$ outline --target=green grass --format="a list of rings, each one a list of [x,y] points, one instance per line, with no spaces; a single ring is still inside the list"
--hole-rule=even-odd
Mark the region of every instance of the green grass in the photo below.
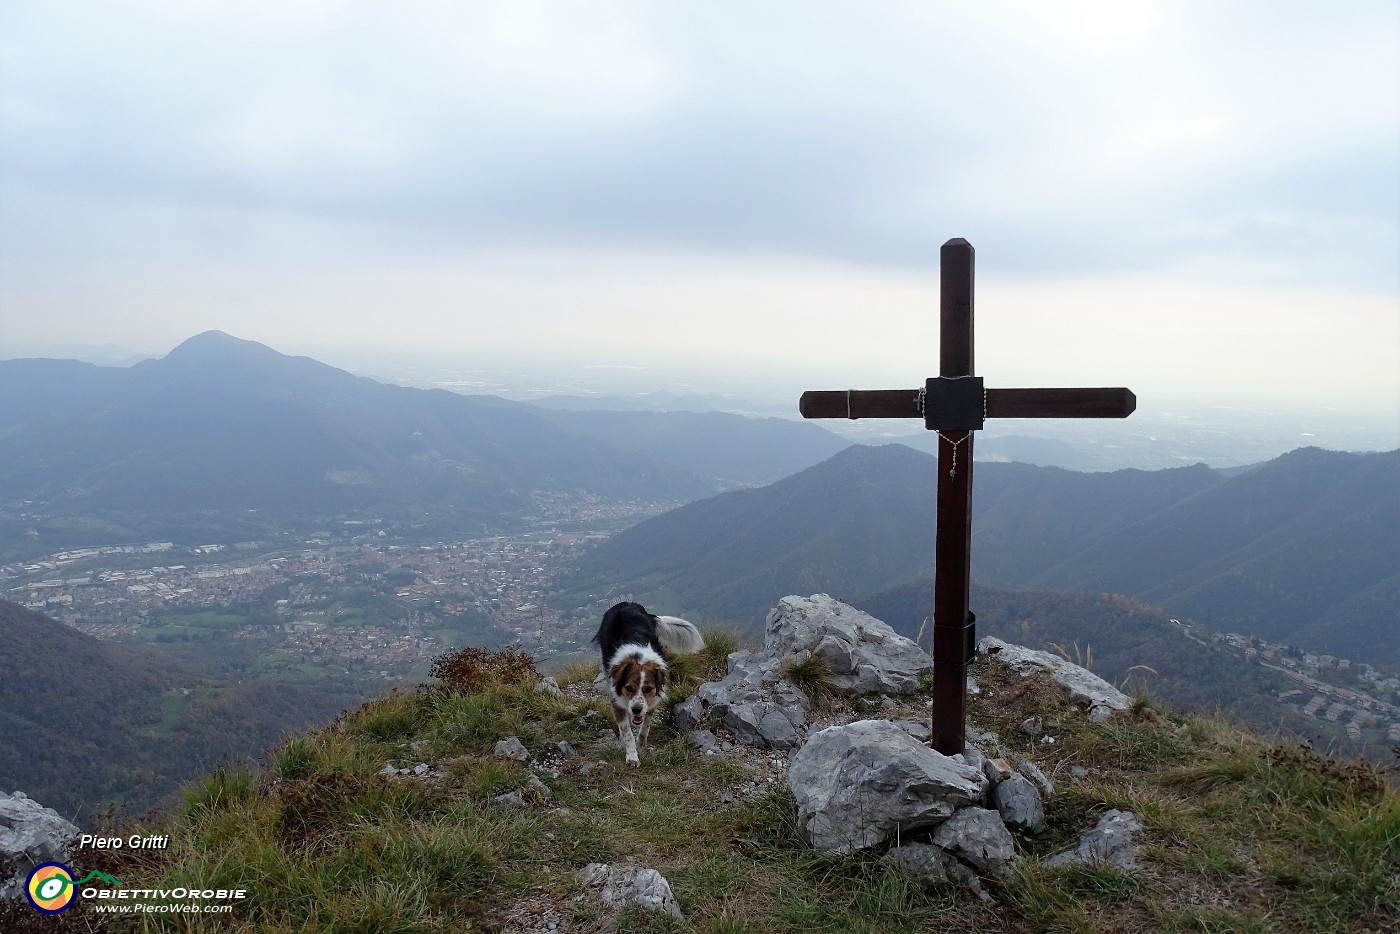
[[[1020,718],[1039,711],[1056,743],[1037,747],[1036,759],[1060,789],[1047,803],[1047,829],[1039,835],[1016,835],[1020,861],[1006,879],[985,881],[988,902],[962,888],[931,884],[880,861],[878,852],[836,856],[815,852],[800,839],[792,796],[781,782],[747,796],[735,792],[754,777],[747,765],[724,756],[702,756],[659,724],[638,771],[625,767],[615,740],[599,738],[598,703],[537,693],[531,684],[476,679],[467,687],[395,691],[271,752],[260,769],[219,769],[186,788],[183,807],[131,832],[170,833],[170,850],[110,855],[110,869],[130,887],[244,887],[253,895],[232,917],[152,916],[136,921],[137,929],[196,931],[488,931],[498,929],[514,905],[545,903],[581,929],[783,934],[919,932],[1286,932],[1381,931],[1400,911],[1400,800],[1373,769],[1262,741],[1222,719],[1177,716],[1147,701],[1099,726],[1057,704],[1045,706],[1045,687],[981,664],[976,672],[985,694],[972,699],[971,718],[1010,739]],[[620,914],[583,895],[576,871],[588,863],[624,859],[655,867],[667,877],[687,917],[685,924],[633,908]],[[1043,863],[1111,807],[1142,815],[1138,871],[1128,872],[1079,866],[1050,870]],[[544,756],[558,774],[535,769],[554,794],[550,803],[509,810],[491,802],[495,795],[523,788],[533,768],[490,755],[495,741],[518,735],[537,762]],[[677,691],[716,675],[735,643],[724,632],[707,633],[708,650],[682,662]],[[379,776],[384,762],[406,765],[421,761],[435,764],[433,781]],[[564,761],[553,747],[563,738],[581,754]],[[1067,775],[1072,764],[1093,770],[1079,781]],[[579,764],[598,760],[608,767],[581,772]]]

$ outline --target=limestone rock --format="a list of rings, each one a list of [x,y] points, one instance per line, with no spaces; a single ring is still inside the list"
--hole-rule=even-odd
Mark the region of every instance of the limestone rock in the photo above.
[[[1055,790],[1052,782],[1034,762],[1024,758],[1017,764],[1016,768],[1019,773],[1037,784],[1047,797],[1054,794]]]
[[[884,622],[824,594],[806,597],[787,596],[768,614],[765,631],[765,655],[787,662],[799,662],[814,655],[824,659],[832,672],[835,685],[842,690],[864,693],[906,694],[919,689],[919,673],[932,668],[932,659],[911,640],[898,634]]]
[[[672,707],[674,722],[677,730],[685,732],[697,729],[704,714],[704,706],[699,696],[693,694]]]
[[[1095,827],[1082,833],[1077,847],[1051,856],[1045,863],[1046,867],[1054,868],[1076,863],[1080,863],[1095,867],[1105,867],[1128,871],[1136,868],[1136,859],[1131,835],[1143,828],[1140,818],[1135,814],[1114,809],[1105,812],[1099,819]]]
[[[935,830],[932,839],[934,844],[969,863],[981,872],[997,877],[1001,876],[1007,871],[1015,857],[1014,841],[997,812],[977,807],[967,807],[958,811]]]
[[[708,752],[715,749],[718,745],[718,741],[715,735],[709,730],[691,730],[686,734],[687,742],[694,748],[702,752]]]
[[[709,715],[718,719],[720,724],[734,733],[736,739],[746,745],[790,748],[799,744],[810,702],[805,694],[781,676],[778,659],[757,656],[744,649],[728,656],[728,673],[722,681],[702,684],[695,695],[709,708]]]
[[[877,845],[897,830],[904,832],[941,823],[960,808],[983,800],[987,780],[974,768],[940,754],[915,740],[898,726],[887,721],[866,720],[824,729],[811,735],[790,761],[786,780],[796,799],[800,833],[815,848],[844,853]]]
[[[0,877],[0,898],[20,897],[25,879],[34,866],[50,861],[63,861],[80,830],[51,808],[45,807],[17,790],[12,796],[0,792],[0,864],[13,864],[16,872],[12,878]]]
[[[528,752],[519,738],[512,736],[497,742],[493,749],[493,754],[498,758],[504,758],[522,762],[529,760]]]
[[[915,875],[928,877],[937,882],[975,884],[976,874],[968,867],[942,849],[927,843],[909,842],[890,849],[881,859]]]
[[[1071,702],[1087,705],[1091,708],[1101,706],[1114,710],[1127,710],[1132,700],[1103,679],[1057,655],[1013,644],[988,636],[978,641],[978,653],[991,655],[1008,664],[1020,674],[1026,676],[1038,671],[1046,671],[1065,689]]]
[[[607,905],[619,907],[634,903],[648,910],[661,911],[680,920],[684,918],[667,880],[654,869],[643,867],[624,867],[607,864],[591,863],[579,871],[579,876],[585,884],[599,889],[599,896]]]
[[[562,696],[562,691],[556,679],[552,677],[546,677],[535,684],[534,689],[538,692],[548,694],[554,696]]]
[[[1009,825],[1016,825],[1032,831],[1038,831],[1044,828],[1044,809],[1041,796],[1035,785],[1022,774],[1017,773],[997,784],[993,793],[993,799],[997,810],[1004,822]]]

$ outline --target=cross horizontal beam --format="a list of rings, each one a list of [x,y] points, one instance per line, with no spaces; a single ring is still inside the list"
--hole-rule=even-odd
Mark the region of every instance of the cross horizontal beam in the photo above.
[[[986,418],[1124,418],[1135,412],[1136,398],[1132,391],[1123,387],[1103,388],[986,389]],[[805,418],[924,418],[920,403],[921,389],[899,390],[844,390],[803,392],[799,402],[799,413]]]

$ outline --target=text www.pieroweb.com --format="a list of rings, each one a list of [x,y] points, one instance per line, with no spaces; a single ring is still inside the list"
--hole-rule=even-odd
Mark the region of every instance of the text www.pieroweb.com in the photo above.
[[[234,902],[248,897],[245,889],[210,889],[136,890],[128,889],[108,890],[95,888],[82,890],[83,897],[89,900],[93,911],[101,913],[193,914],[232,913]],[[174,899],[170,901],[146,901],[152,899]]]
[[[188,903],[164,904],[136,903],[109,903],[97,903],[92,906],[93,912],[104,913],[196,913],[212,914],[233,912],[233,904],[210,904]]]

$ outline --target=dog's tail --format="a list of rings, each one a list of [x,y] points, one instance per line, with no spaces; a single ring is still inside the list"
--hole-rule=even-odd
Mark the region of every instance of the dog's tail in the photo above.
[[[670,616],[657,616],[657,636],[664,648],[678,654],[691,654],[701,650],[706,646],[703,637],[693,624],[683,619]]]

